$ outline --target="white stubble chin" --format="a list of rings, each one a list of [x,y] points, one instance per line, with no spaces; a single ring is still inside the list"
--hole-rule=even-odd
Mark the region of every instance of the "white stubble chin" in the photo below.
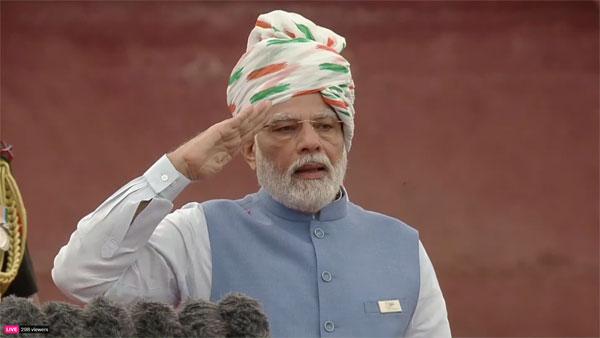
[[[256,167],[258,182],[275,200],[288,207],[306,213],[315,213],[333,201],[343,182],[347,166],[347,153],[345,149],[342,150],[342,155],[337,163],[332,164],[324,153],[318,153],[302,157],[285,170],[280,169],[271,161],[265,157],[256,142]],[[324,163],[327,167],[329,172],[324,177],[317,179],[302,179],[293,176],[294,171],[301,166],[310,162]]]

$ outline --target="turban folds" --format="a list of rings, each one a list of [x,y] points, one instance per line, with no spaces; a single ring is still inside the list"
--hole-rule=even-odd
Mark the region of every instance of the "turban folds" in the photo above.
[[[354,132],[354,86],[350,70],[350,63],[339,54],[346,46],[345,39],[329,29],[317,25],[298,14],[277,10],[259,16],[255,26],[248,39],[247,49],[233,69],[227,89],[227,99],[230,110],[234,116],[248,105],[264,100],[271,100],[275,105],[300,95],[312,93],[320,93],[325,103],[331,106],[344,124],[344,138],[346,149],[349,150]]]

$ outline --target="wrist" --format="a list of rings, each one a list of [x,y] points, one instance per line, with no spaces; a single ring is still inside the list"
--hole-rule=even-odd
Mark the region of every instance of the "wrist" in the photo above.
[[[176,150],[174,151],[166,154],[167,157],[177,171],[189,179],[192,180],[192,179],[189,174],[187,169],[187,165],[184,158]]]

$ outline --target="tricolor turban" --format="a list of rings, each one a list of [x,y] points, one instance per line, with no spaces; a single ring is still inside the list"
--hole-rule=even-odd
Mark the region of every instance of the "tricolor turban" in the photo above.
[[[320,93],[324,101],[333,108],[344,125],[344,137],[346,149],[349,150],[354,132],[354,86],[350,70],[350,63],[339,54],[345,47],[345,39],[329,29],[317,25],[298,14],[277,10],[259,16],[255,26],[249,35],[246,53],[239,60],[232,72],[227,89],[227,99],[230,110],[234,116],[248,105],[264,100],[271,100],[273,104],[284,102],[296,96],[312,93]]]

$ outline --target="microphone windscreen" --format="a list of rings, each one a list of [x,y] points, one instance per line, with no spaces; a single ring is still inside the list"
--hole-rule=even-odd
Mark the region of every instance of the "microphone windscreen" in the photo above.
[[[83,322],[83,316],[84,310],[80,307],[72,304],[56,301],[46,303],[42,307],[42,311],[45,315],[50,326],[50,329],[47,337],[88,337],[92,336],[85,328]]]
[[[0,300],[0,327],[2,330],[0,334],[4,335],[4,326],[7,325],[34,326],[47,326],[48,323],[44,314],[29,298],[16,297],[11,295]],[[21,336],[33,336],[37,334],[24,334]]]
[[[258,301],[243,294],[239,293],[231,293],[222,298],[218,303],[221,315],[225,323],[228,323],[229,327],[228,330],[231,337],[270,337],[270,327],[268,319]]]
[[[227,326],[220,314],[217,304],[201,300],[195,300],[184,303],[180,309],[178,316],[182,327],[183,335],[186,337],[224,337],[228,336]]]
[[[130,308],[131,317],[138,337],[182,337],[182,329],[177,315],[173,308],[166,304],[152,301],[139,300]]]
[[[84,323],[85,327],[88,331],[92,332],[94,336],[109,337],[129,337],[134,335],[135,331],[129,314],[122,305],[115,303],[104,297],[100,296],[91,300],[86,306],[84,310]]]

